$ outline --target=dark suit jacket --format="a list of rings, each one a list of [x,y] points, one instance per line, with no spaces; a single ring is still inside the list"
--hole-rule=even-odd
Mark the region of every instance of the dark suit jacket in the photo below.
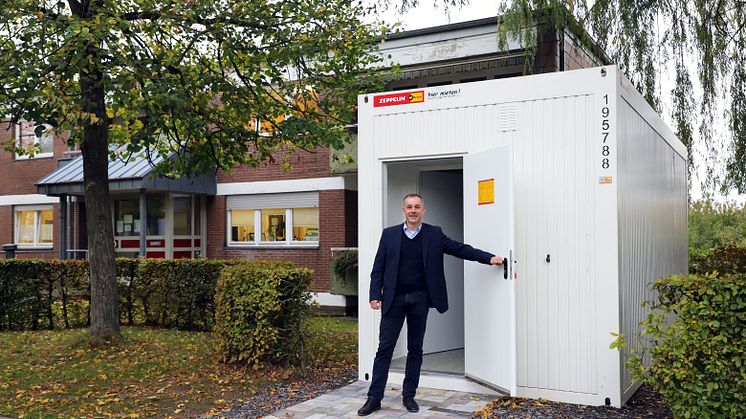
[[[444,270],[443,255],[447,254],[464,259],[478,262],[489,265],[490,260],[494,255],[451,239],[445,235],[440,227],[422,223],[422,228],[418,234],[422,236],[424,272],[431,307],[435,307],[440,313],[447,311],[448,307],[447,291]],[[398,276],[401,241],[403,224],[399,224],[384,229],[381,238],[371,274],[369,301],[377,300],[382,301],[382,314],[386,314],[390,308],[394,298]]]

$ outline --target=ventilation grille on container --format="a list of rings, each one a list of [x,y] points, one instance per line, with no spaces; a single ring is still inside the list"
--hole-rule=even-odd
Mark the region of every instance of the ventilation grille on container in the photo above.
[[[517,118],[518,120],[516,106],[513,104],[500,104],[496,106],[497,120],[497,131],[501,132],[512,131],[516,131],[518,128]]]

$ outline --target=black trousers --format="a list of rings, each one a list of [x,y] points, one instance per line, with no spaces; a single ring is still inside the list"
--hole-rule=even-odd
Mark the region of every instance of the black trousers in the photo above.
[[[429,311],[427,291],[417,291],[417,292],[397,294],[394,298],[391,309],[382,317],[380,326],[379,347],[374,362],[371,384],[368,393],[368,397],[379,400],[383,398],[392,356],[395,347],[405,319],[407,323],[407,355],[404,381],[402,391],[403,397],[414,397],[419,383],[423,352],[423,343],[427,318]]]

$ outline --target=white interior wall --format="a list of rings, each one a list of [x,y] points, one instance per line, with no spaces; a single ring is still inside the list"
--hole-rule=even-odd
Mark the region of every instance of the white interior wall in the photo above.
[[[450,237],[459,241],[463,240],[462,178],[460,171],[454,170],[442,171],[438,168],[452,169],[460,167],[460,159],[443,161],[425,161],[392,162],[384,165],[386,174],[386,210],[385,225],[390,226],[403,222],[402,203],[403,196],[409,193],[420,193],[425,200],[426,213],[423,219],[426,223],[441,226]],[[424,354],[463,348],[463,261],[447,255],[444,263],[449,299],[449,309],[444,315],[431,308],[423,348]],[[406,323],[395,348],[393,357],[397,358],[406,355]]]
[[[449,304],[449,310],[441,315],[435,308],[430,309],[423,348],[425,354],[464,348],[464,277],[463,260],[447,255],[443,258]],[[433,171],[421,171],[421,192],[427,210],[424,219],[427,223],[440,226],[446,235],[455,240],[463,242],[463,177],[461,171]]]
[[[385,193],[385,213],[384,224],[386,227],[404,222],[404,216],[402,210],[403,196],[410,193],[419,193],[419,177],[415,166],[411,163],[390,163],[384,165],[385,175],[384,189]],[[393,354],[394,359],[406,355],[406,340],[407,328],[405,322]]]

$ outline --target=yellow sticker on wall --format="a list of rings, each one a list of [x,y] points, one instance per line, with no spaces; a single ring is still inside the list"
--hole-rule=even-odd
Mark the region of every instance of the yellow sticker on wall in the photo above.
[[[478,205],[494,204],[494,178],[490,179],[480,180],[478,182]]]

